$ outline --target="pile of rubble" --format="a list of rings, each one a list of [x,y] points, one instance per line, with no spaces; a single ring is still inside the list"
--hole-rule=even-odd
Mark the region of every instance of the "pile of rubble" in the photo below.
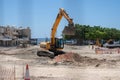
[[[55,62],[80,62],[81,58],[79,57],[81,56],[76,53],[69,52],[61,55],[56,56],[54,59]]]
[[[109,62],[109,61],[106,61],[106,59],[101,59],[101,60],[95,58],[91,58],[86,56],[80,56],[79,54],[76,53],[72,53],[72,52],[67,52],[68,53],[62,54],[62,55],[59,55],[55,57],[53,60],[55,63],[63,63],[64,64],[65,63],[65,64],[70,64],[72,63],[80,66],[89,66],[89,65],[93,65],[93,66],[97,67],[104,64],[106,64],[107,65],[108,63],[107,62]],[[69,61],[70,63],[68,63]],[[67,62],[67,63],[66,62]]]

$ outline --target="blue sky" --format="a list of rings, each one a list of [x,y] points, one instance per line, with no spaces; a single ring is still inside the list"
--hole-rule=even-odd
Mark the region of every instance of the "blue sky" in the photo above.
[[[50,37],[51,29],[58,13],[59,12],[59,8],[64,8],[71,18],[73,18],[75,24],[76,23],[83,24],[92,26],[97,25],[105,27],[111,27],[119,29],[120,23],[120,4],[119,6],[120,0],[0,0],[0,25],[8,25],[20,27],[20,26],[27,27],[29,26],[31,28],[32,32],[32,37],[39,37],[37,38],[44,37]],[[68,24],[66,20],[67,19],[62,18],[61,22],[60,22],[56,36],[58,37],[62,34],[61,33],[64,28],[64,26]]]

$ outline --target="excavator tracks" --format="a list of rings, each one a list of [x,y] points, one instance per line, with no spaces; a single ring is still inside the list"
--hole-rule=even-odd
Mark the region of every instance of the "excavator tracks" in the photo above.
[[[49,51],[37,51],[37,56],[39,56],[40,58],[40,56],[53,58],[58,55],[66,53],[63,51],[57,51],[53,52]]]
[[[47,57],[54,58],[54,54],[52,52],[44,51],[37,51],[37,56],[41,57],[39,56]]]

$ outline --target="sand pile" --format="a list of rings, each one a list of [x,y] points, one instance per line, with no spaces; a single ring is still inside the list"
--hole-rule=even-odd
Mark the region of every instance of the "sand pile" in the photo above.
[[[80,55],[79,55],[76,53],[69,52],[61,55],[56,56],[54,59],[55,62],[79,62],[81,60]]]
[[[102,59],[102,60],[100,60],[96,58],[91,58],[86,56],[80,56],[79,54],[70,52],[61,55],[56,56],[53,60],[55,63],[59,63],[60,62],[60,63],[65,63],[65,64],[68,64],[66,62],[70,62],[71,63],[72,62],[74,64],[75,63],[76,65],[79,65],[79,66],[90,66],[90,65],[93,65],[93,66],[97,67],[103,64],[106,64],[107,65],[106,59]],[[80,63],[78,64],[78,63]],[[77,64],[76,63],[77,63]]]

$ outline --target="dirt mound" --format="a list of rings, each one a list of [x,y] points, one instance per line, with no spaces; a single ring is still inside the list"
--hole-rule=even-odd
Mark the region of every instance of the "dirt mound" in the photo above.
[[[106,59],[102,59],[102,60],[100,60],[96,58],[91,58],[86,56],[81,56],[78,54],[76,53],[69,52],[64,54],[56,56],[55,58],[53,59],[55,63],[56,62],[56,63],[59,63],[60,62],[60,63],[65,63],[65,64],[68,64],[68,62],[70,62],[70,65],[72,61],[72,64],[75,64],[79,66],[89,66],[92,65],[96,67],[100,66],[100,65],[105,64],[105,63],[108,64],[106,63]],[[76,63],[77,63],[77,64]]]
[[[66,53],[61,55],[56,56],[54,59],[55,62],[76,62],[74,61],[79,62],[81,59],[80,55],[79,55],[76,53],[68,52],[70,53]]]

